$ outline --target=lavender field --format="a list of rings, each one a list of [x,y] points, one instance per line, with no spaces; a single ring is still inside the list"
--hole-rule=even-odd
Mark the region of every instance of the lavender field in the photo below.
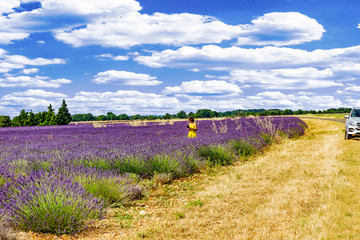
[[[297,137],[303,135],[306,124],[300,119],[293,117],[275,117],[271,118],[246,118],[219,120],[208,120],[198,121],[198,138],[189,139],[185,121],[165,122],[150,122],[136,126],[125,123],[109,124],[84,124],[63,126],[0,128],[0,218],[7,225],[18,229],[59,234],[68,233],[72,234],[81,231],[93,221],[102,217],[107,206],[128,202],[142,195],[141,180],[164,174],[173,179],[190,175],[207,165],[226,165],[238,161],[246,161],[250,155],[261,152],[264,147],[281,137]]]

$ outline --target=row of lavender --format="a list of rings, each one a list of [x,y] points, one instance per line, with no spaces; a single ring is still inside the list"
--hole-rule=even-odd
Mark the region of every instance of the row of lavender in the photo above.
[[[134,175],[149,179],[156,174],[166,173],[174,177],[185,176],[197,171],[206,163],[228,164],[253,152],[260,151],[276,137],[282,135],[290,137],[299,136],[304,133],[305,123],[298,118],[288,117],[275,117],[273,118],[252,118],[230,119],[214,121],[206,120],[198,122],[198,137],[194,139],[187,138],[186,122],[180,121],[169,124],[154,122],[135,127],[127,124],[91,125],[72,125],[66,126],[7,128],[0,129],[0,214],[9,225],[26,230],[58,233],[74,233],[84,228],[90,220],[100,218],[104,212],[104,207],[113,203],[121,203],[138,197],[142,192]]]

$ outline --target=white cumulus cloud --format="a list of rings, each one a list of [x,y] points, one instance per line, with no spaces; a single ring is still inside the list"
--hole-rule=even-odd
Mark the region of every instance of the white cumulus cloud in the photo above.
[[[224,77],[227,79],[257,87],[265,89],[308,89],[325,88],[339,86],[344,86],[341,82],[336,81],[335,77],[335,73],[330,68],[322,70],[317,70],[319,69],[308,67],[310,68],[288,69],[258,70],[235,70],[231,72],[229,77]]]
[[[49,59],[41,58],[30,59],[24,56],[20,55],[7,55],[4,61],[5,61],[12,64],[23,65],[32,65],[37,66],[53,64],[64,64],[65,62],[65,60],[57,58],[53,59]]]
[[[65,60],[58,58],[50,59],[40,58],[30,59],[24,56],[20,55],[8,55],[6,51],[0,49],[0,73],[5,73],[10,71],[13,69],[22,69],[26,67],[27,66],[41,66],[55,64],[65,64],[66,62]],[[28,74],[35,73],[35,68],[29,68],[31,69],[27,69],[22,73]]]
[[[194,81],[182,82],[181,86],[169,87],[165,87],[164,94],[213,94],[234,93],[242,93],[242,90],[235,84],[224,81],[216,80],[203,81],[195,80]]]
[[[100,45],[106,47],[128,48],[137,45],[146,44],[181,45],[215,43],[220,43],[226,40],[233,40],[236,45],[272,45],[279,46],[299,44],[321,39],[324,29],[316,20],[298,12],[272,12],[252,20],[250,24],[230,25],[212,16],[187,13],[168,14],[164,13],[142,14],[139,2],[134,0],[123,0],[119,1],[109,0],[100,1],[96,0],[39,0],[41,7],[30,11],[18,12],[14,11],[10,8],[19,5],[19,1],[6,0],[7,4],[0,5],[0,11],[10,11],[9,15],[0,17],[0,43],[8,44],[15,40],[25,39],[32,32],[52,31],[57,39],[77,47],[89,45]],[[66,21],[56,21],[62,17],[66,18]]]
[[[139,2],[132,0],[120,0],[122,1],[106,0],[101,1],[93,0],[61,0],[63,1],[55,0],[21,1],[23,3],[37,2],[41,3],[41,7],[30,11],[16,12],[11,8],[20,7],[20,1],[4,0],[2,0],[0,4],[0,13],[5,12],[9,14],[6,16],[0,16],[0,43],[5,44],[12,43],[13,40],[20,40],[28,37],[32,32],[54,31],[69,30],[75,27],[92,22],[95,18],[98,21],[103,21],[105,17],[115,18],[121,16],[140,11],[141,9]],[[67,18],[67,21],[58,21],[59,18]]]
[[[297,12],[275,12],[266,14],[256,19],[252,20],[252,24],[229,25],[213,17],[186,13],[174,14],[154,13],[153,15],[143,14],[139,12],[134,12],[125,16],[114,18],[111,17],[95,19],[84,27],[79,29],[58,31],[55,35],[57,39],[61,40],[74,46],[94,45],[101,45],[107,47],[113,47],[128,48],[135,45],[144,44],[154,44],[177,45],[208,43],[219,43],[225,40],[237,39],[236,45],[272,45],[276,46],[295,45],[321,39],[324,29],[316,20]],[[264,40],[269,38],[273,40]]]
[[[53,92],[45,91],[41,89],[29,89],[23,92],[14,92],[8,95],[5,96],[8,97],[13,96],[18,97],[32,97],[51,98],[64,98],[68,97],[66,94]]]
[[[296,45],[316,40],[320,40],[325,30],[322,25],[317,22],[316,20],[298,12],[271,12],[273,13],[268,13],[256,19],[252,20],[252,24],[240,25],[243,31],[239,35],[236,45],[272,45],[277,46]],[[271,40],[267,39],[271,38]]]
[[[158,85],[162,83],[161,81],[158,81],[156,77],[153,77],[147,74],[141,74],[132,72],[122,71],[110,70],[105,72],[101,72],[95,75],[93,82],[97,84],[120,84],[136,86],[147,86]]]
[[[122,113],[131,114],[163,114],[167,112],[171,112],[175,109],[180,108],[181,104],[177,98],[173,97],[168,97],[160,94],[150,93],[145,93],[138,91],[130,91],[121,90],[114,92],[89,92],[83,91],[76,93],[74,97],[69,99],[68,107],[75,113],[81,113],[90,112],[96,115],[103,114],[110,111],[118,114]]]
[[[48,87],[57,88],[61,86],[63,84],[67,84],[71,83],[71,80],[65,79],[52,79],[48,77],[37,76],[33,77],[29,76],[7,76],[9,77],[0,78],[0,87],[14,87],[12,88],[19,87]]]
[[[47,108],[51,103],[54,108],[56,108],[60,105],[62,100],[68,97],[66,94],[55,92],[50,92],[39,89],[29,89],[22,92],[15,92],[5,95],[1,99],[2,105],[6,110],[7,115],[14,116],[18,115],[20,110],[26,106],[26,111],[30,111],[37,112],[46,111]]]
[[[16,32],[17,31],[11,32],[13,31],[8,31],[0,30],[0,44],[9,44],[13,42],[13,40],[21,40],[26,38],[31,34],[26,33]],[[2,21],[0,19],[0,25]]]
[[[279,108],[283,109],[287,108],[295,110],[300,109],[312,110],[316,110],[334,108],[338,108],[339,106],[343,106],[343,102],[329,95],[317,94],[308,94],[310,93],[302,94],[301,93],[295,94],[286,94],[279,91],[264,91],[266,92],[261,92],[253,96],[249,96],[242,100],[246,106],[246,108]]]
[[[235,46],[227,48],[223,48],[215,45],[206,45],[200,48],[187,46],[174,50],[170,49],[159,52],[153,51],[151,55],[134,57],[136,62],[151,67],[166,67],[191,68],[219,70],[250,69],[288,68],[315,67],[327,67],[331,65],[337,65],[344,70],[346,64],[350,66],[355,63],[357,63],[360,56],[360,46],[344,48],[338,48],[326,50],[319,49],[312,51],[282,47],[274,47],[270,46],[252,49],[243,48]],[[343,64],[342,68],[339,64]]]
[[[176,14],[172,14],[154,13],[153,15],[134,13],[114,19],[103,20],[89,24],[84,28],[67,31],[59,31],[54,35],[57,39],[77,47],[87,45],[100,45],[106,47],[111,47],[128,48],[135,45],[146,44],[181,45],[188,44],[211,43],[219,43],[223,41],[232,39],[241,30],[240,27],[228,25],[212,17],[186,13]]]
[[[96,0],[60,0],[62,1],[56,0],[39,0],[41,3],[43,11],[53,11],[58,14],[61,13],[71,13],[75,15],[92,15],[111,14],[115,14],[125,15],[129,12],[136,12],[141,10],[140,4],[136,1],[132,0],[122,0],[118,1],[110,0],[104,0],[100,1]]]
[[[23,69],[21,72],[25,74],[33,74],[38,72],[40,70],[36,68],[25,68],[27,69]]]
[[[20,4],[20,0],[1,0],[0,3],[0,14],[5,13],[13,12],[12,11],[12,9],[19,6]]]
[[[125,61],[129,59],[129,56],[119,55],[115,56],[111,54],[103,54],[95,56],[101,59],[109,58],[115,61]]]

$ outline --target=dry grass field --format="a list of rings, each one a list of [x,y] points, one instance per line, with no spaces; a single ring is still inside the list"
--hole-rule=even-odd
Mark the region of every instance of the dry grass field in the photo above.
[[[160,185],[145,198],[136,202],[131,206],[110,209],[107,218],[98,222],[87,231],[77,236],[77,239],[360,239],[360,142],[356,139],[344,140],[344,125],[336,122],[314,119],[305,119],[309,127],[304,137],[297,139],[285,139],[282,143],[273,145],[264,153],[245,163],[207,170],[190,178],[177,180],[170,184]],[[76,239],[70,236],[53,237],[48,235],[26,234],[27,239]]]

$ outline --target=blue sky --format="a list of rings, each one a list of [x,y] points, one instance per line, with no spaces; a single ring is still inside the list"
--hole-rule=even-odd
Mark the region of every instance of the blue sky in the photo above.
[[[50,103],[57,109],[64,98],[72,114],[81,113],[105,114],[110,111],[116,114],[155,114],[176,113],[182,110],[188,112],[203,108],[208,108],[218,111],[255,108],[305,109],[314,110],[342,107],[360,106],[360,14],[360,0],[271,0],[221,0],[138,0],[0,0],[0,115],[17,116],[21,109],[35,112],[44,111]]]

